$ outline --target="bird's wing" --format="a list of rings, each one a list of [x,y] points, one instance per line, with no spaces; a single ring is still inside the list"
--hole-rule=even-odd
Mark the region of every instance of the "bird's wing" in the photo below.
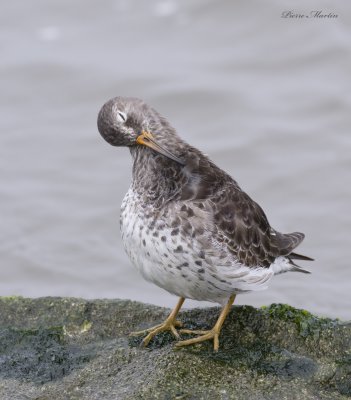
[[[304,236],[302,233],[283,234],[275,231],[270,225],[264,212],[260,206],[255,202],[244,192],[237,187],[233,186],[223,194],[220,194],[211,199],[213,214],[213,221],[217,231],[218,239],[227,246],[228,250],[243,264],[249,266],[253,266],[269,267],[277,257],[287,255],[303,240]]]
[[[200,206],[208,213],[205,221],[212,220],[212,234],[219,246],[224,246],[244,265],[255,267],[259,266],[268,268],[277,257],[288,255],[303,240],[304,235],[298,232],[287,234],[283,234],[276,231],[271,227],[262,208],[247,195],[231,177],[221,170],[194,148],[189,148],[185,170],[187,179],[187,183],[182,186],[181,199],[187,204],[191,203]],[[203,225],[204,221],[201,217],[197,220],[198,225]],[[184,217],[189,219],[189,214]]]

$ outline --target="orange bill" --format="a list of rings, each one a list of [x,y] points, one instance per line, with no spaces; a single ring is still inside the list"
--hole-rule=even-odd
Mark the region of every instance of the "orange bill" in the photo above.
[[[155,151],[174,161],[182,165],[186,164],[181,160],[181,159],[177,157],[165,148],[158,143],[150,132],[145,131],[141,131],[143,132],[137,137],[136,143],[140,145],[143,145],[149,147]]]

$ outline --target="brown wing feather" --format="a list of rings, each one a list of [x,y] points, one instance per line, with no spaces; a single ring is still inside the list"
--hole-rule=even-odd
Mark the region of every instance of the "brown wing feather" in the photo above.
[[[283,256],[288,255],[300,244],[304,237],[303,233],[296,232],[288,234],[283,234],[274,230],[270,225],[264,212],[260,206],[255,202],[244,192],[240,190],[237,186],[233,186],[230,190],[225,192],[225,195],[213,199],[214,217],[214,221],[222,240],[226,243],[228,248],[238,259],[242,263],[248,266],[254,266],[269,267],[274,260],[279,256]]]
[[[224,196],[213,200],[214,214],[214,222],[218,229],[218,233],[223,241],[227,244],[228,249],[236,256],[240,262],[248,266],[256,266],[269,267],[276,257],[280,255],[279,245],[272,235],[274,232],[271,228],[265,214],[259,205],[252,200],[247,194],[236,188],[232,188],[229,194],[227,190]]]
[[[265,214],[261,207],[248,196],[231,177],[221,170],[205,157],[196,149],[190,147],[186,164],[187,177],[190,177],[187,185],[183,186],[181,193],[181,200],[205,200],[213,215],[214,229],[220,242],[225,243],[229,251],[233,253],[240,262],[248,266],[259,266],[268,268],[278,256],[287,255],[303,240],[304,234],[297,232],[289,234],[283,234],[276,231],[271,227]]]
[[[275,231],[274,230],[275,236],[275,240],[279,249],[280,249],[280,255],[289,255],[292,251],[294,249],[302,242],[305,236],[303,233],[297,232],[287,234],[283,234],[279,232]]]

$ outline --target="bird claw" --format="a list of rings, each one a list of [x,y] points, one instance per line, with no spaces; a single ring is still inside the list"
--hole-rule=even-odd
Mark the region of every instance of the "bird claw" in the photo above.
[[[153,338],[156,335],[161,332],[170,331],[177,340],[181,339],[180,338],[179,334],[176,329],[176,327],[181,327],[182,323],[179,321],[171,319],[166,319],[163,323],[147,329],[145,330],[130,333],[130,336],[138,336],[143,335],[147,333],[147,336],[143,339],[142,344],[145,348]]]
[[[217,352],[219,348],[219,335],[220,331],[216,329],[207,330],[207,331],[200,330],[196,330],[192,331],[192,330],[183,329],[179,332],[181,333],[192,334],[200,335],[198,337],[186,340],[178,341],[180,342],[176,343],[176,347],[180,347],[195,344],[200,343],[204,341],[211,340],[213,339],[214,345],[213,343],[214,351]]]

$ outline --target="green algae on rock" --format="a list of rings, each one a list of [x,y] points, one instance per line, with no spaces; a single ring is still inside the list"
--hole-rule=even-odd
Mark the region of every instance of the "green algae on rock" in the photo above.
[[[168,333],[159,334],[146,350],[140,347],[141,338],[128,337],[129,331],[142,329],[162,321],[170,310],[126,300],[87,300],[67,298],[26,299],[18,297],[0,298],[0,399],[90,399],[253,399],[347,399],[351,394],[351,324],[315,316],[306,311],[279,304],[258,309],[248,306],[234,306],[224,325],[221,335],[219,353],[213,353],[211,342],[178,350],[174,349],[174,338]],[[212,326],[218,315],[218,308],[184,310],[179,317],[188,329],[206,329]]]

